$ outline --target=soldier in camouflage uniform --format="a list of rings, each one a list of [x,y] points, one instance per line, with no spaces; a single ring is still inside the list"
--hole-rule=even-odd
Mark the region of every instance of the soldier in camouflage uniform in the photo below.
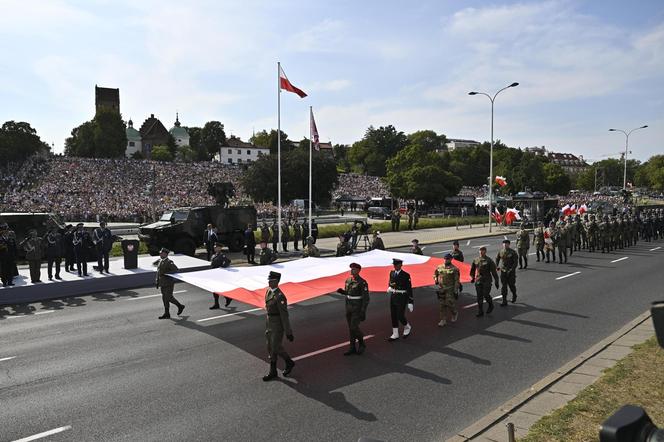
[[[351,276],[345,280],[345,289],[338,288],[337,292],[345,296],[345,308],[350,340],[350,349],[343,354],[346,356],[356,354],[360,355],[364,352],[366,347],[363,339],[364,335],[360,328],[360,323],[366,319],[366,311],[370,300],[368,286],[367,282],[360,276],[361,266],[356,263],[350,263]],[[356,340],[358,344],[356,349]]]
[[[563,221],[559,221],[557,226],[557,230],[559,234],[559,240],[557,245],[558,251],[559,264],[566,263],[567,261],[567,252],[568,244],[570,243],[569,238],[569,232],[567,226]]]
[[[536,250],[537,262],[540,262],[540,255],[543,262],[545,258],[544,247],[545,244],[544,225],[542,221],[539,221],[537,227],[533,233],[533,240]]]
[[[420,246],[419,247],[419,242],[417,239],[413,239],[411,245],[411,250],[410,248],[411,253],[419,255],[423,255],[423,252]]]
[[[452,316],[450,321],[455,322],[458,317],[458,312],[456,304],[458,297],[458,291],[460,283],[460,273],[457,267],[452,264],[452,254],[448,253],[444,256],[444,264],[437,267],[434,274],[434,279],[439,288],[437,294],[440,306],[440,320],[438,324],[439,328],[445,326],[447,322],[447,312],[450,311]]]
[[[530,245],[530,236],[523,225],[522,225],[517,235],[517,249],[518,253],[519,269],[526,268],[528,267],[528,253]]]
[[[281,274],[276,272],[270,271],[268,278],[269,289],[268,287],[265,294],[266,314],[266,329],[265,334],[270,363],[270,370],[268,374],[262,378],[264,382],[277,378],[277,365],[278,357],[281,357],[285,362],[285,368],[282,375],[286,377],[291,373],[295,363],[285,350],[282,343],[284,334],[290,342],[293,342],[294,338],[289,320],[289,316],[287,306],[287,300],[284,294],[278,286],[280,280]]]
[[[500,276],[502,301],[501,306],[507,306],[507,297],[508,285],[512,295],[511,303],[515,303],[517,298],[516,287],[516,269],[518,262],[518,257],[516,252],[510,248],[510,240],[503,240],[503,249],[497,254],[496,263],[497,270],[501,272]],[[502,266],[500,265],[502,260]]]
[[[339,243],[337,244],[336,257],[346,256],[352,254],[352,249],[349,243],[345,238],[344,235],[339,235]]]
[[[261,241],[260,245],[259,260],[259,265],[269,265],[277,259],[277,253],[273,250],[267,247],[267,242]]]
[[[493,301],[490,295],[492,279],[497,290],[499,287],[498,276],[495,263],[490,257],[486,256],[486,247],[482,246],[479,250],[480,256],[473,261],[470,271],[471,283],[475,284],[479,312],[475,316],[480,317],[484,315],[483,306],[484,301],[488,302],[489,306],[487,310],[487,314],[491,313],[493,309]]]
[[[574,249],[574,245],[576,241],[576,236],[577,234],[575,226],[574,227],[572,218],[568,216],[566,220],[565,228],[566,228],[568,235],[566,246],[568,250],[568,256],[572,256]]]
[[[587,215],[584,215],[583,220],[581,217],[577,216],[575,223],[577,230],[578,237],[580,242],[579,242],[577,250],[586,249],[588,248],[588,241],[587,232],[585,226],[585,221],[587,221]]]
[[[555,225],[555,221],[551,221],[548,228],[545,231],[545,239],[546,259],[546,263],[549,263],[552,255],[553,262],[556,263],[556,255],[555,250],[559,240],[560,234],[558,230]]]
[[[591,214],[589,221],[587,221],[585,229],[586,229],[588,241],[588,249],[590,253],[595,252],[598,246],[599,242],[599,228],[595,220],[595,216]]]
[[[318,248],[313,244],[313,237],[309,236],[305,239],[305,244],[303,248],[303,257],[320,257],[320,252]]]
[[[611,252],[611,243],[610,245],[611,237],[611,228],[609,223],[608,216],[605,215],[602,221],[599,226],[600,237],[602,250],[602,253],[606,253]]]
[[[460,241],[456,240],[453,243],[453,249],[451,252],[452,258],[460,262],[464,262],[464,256],[462,251],[460,250],[459,246],[459,242]]]

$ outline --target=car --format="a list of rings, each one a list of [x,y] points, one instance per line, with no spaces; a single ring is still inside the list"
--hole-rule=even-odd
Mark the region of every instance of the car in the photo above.
[[[367,211],[367,217],[369,218],[373,218],[384,219],[386,220],[391,218],[391,211],[386,207],[369,207]]]

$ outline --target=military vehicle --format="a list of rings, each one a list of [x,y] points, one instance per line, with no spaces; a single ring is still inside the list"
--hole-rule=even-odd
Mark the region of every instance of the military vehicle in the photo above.
[[[256,209],[252,206],[243,206],[229,207],[228,202],[235,191],[231,183],[215,183],[208,186],[208,193],[214,196],[217,204],[213,206],[191,207],[178,208],[166,211],[157,222],[139,227],[139,239],[147,244],[149,252],[153,257],[157,255],[161,247],[165,247],[174,252],[194,256],[196,248],[204,244],[206,228],[209,223],[217,228],[218,241],[228,247],[231,252],[241,251],[244,246],[244,231],[249,223],[256,228]]]

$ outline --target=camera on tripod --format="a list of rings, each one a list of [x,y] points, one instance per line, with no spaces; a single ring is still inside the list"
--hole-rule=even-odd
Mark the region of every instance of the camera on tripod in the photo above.
[[[645,410],[640,407],[630,405],[626,405],[622,407],[602,424],[600,431],[599,438],[600,442],[664,442],[664,429],[660,429],[655,426]],[[651,309],[651,314],[659,345],[664,349],[664,301],[653,302]]]

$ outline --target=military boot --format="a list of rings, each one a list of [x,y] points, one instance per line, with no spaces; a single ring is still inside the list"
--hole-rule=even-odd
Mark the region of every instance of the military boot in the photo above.
[[[357,354],[360,355],[365,351],[366,347],[363,337],[360,337],[358,341],[358,343]]]
[[[355,354],[357,354],[357,351],[355,345],[355,339],[351,339],[349,349],[345,352],[342,354],[345,356],[349,356]]]
[[[285,360],[286,364],[286,366],[282,373],[284,377],[288,377],[290,374],[295,365],[295,362],[291,359],[289,358]]]
[[[488,300],[489,306],[487,310],[486,313],[489,314],[493,311],[494,307],[493,300],[490,300],[489,302]]]
[[[262,378],[264,382],[270,381],[278,377],[277,370],[277,362],[275,361],[271,361],[270,364],[270,369],[269,373]]]

